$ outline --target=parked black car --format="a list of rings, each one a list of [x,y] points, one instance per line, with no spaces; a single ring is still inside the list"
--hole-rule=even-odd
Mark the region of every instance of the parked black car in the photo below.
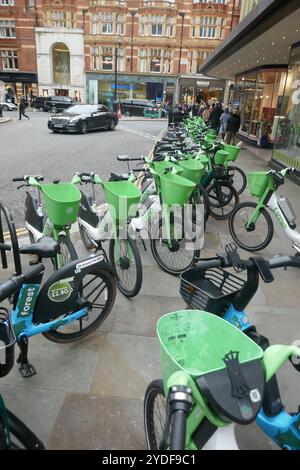
[[[44,110],[46,111],[50,111],[53,113],[55,113],[63,111],[68,108],[72,105],[76,103],[76,101],[71,98],[67,96],[51,96],[49,97],[48,97],[44,104]]]
[[[62,113],[49,117],[48,123],[48,127],[54,134],[60,131],[79,132],[85,134],[90,130],[101,129],[101,128],[113,131],[118,123],[118,115],[105,106],[103,105],[98,105],[78,104],[70,107]]]
[[[34,108],[39,110],[40,111],[44,111],[45,102],[48,100],[48,97],[40,96],[36,97],[35,97],[31,105]]]
[[[153,102],[148,100],[130,99],[125,99],[120,101],[121,111],[125,116],[143,116],[144,114],[144,110],[146,109],[157,110],[157,106]]]

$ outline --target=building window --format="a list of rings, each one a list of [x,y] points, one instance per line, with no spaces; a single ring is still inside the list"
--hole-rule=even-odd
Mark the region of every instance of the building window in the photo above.
[[[139,66],[140,72],[144,73],[147,72],[147,50],[145,49],[141,49],[140,52],[140,68]]]
[[[226,4],[226,0],[213,0],[213,3],[218,4]]]
[[[118,48],[118,71],[122,72],[123,70],[124,72],[124,49],[122,48]]]
[[[124,15],[116,15],[116,34],[120,35],[124,35]]]
[[[167,74],[172,72],[172,51],[170,50],[165,50],[164,53],[163,71],[163,73]]]
[[[2,50],[1,52],[2,62],[2,66],[3,70],[18,70],[18,54],[16,50]]]
[[[70,52],[68,48],[65,44],[61,43],[56,43],[53,48],[52,53],[53,75],[53,83],[63,85],[70,85]]]
[[[0,0],[0,5],[3,6],[13,6],[14,4],[14,0]]]
[[[161,49],[151,49],[150,54],[150,72],[160,73],[161,71]]]
[[[147,36],[148,34],[148,17],[146,16],[142,16],[141,19],[141,31],[140,29],[141,36]]]
[[[200,24],[199,37],[202,38],[214,38],[216,37],[216,33],[217,17],[210,17],[206,16],[200,18]]]
[[[188,69],[190,74],[194,73],[198,73],[202,63],[205,61],[208,56],[210,52],[209,50],[193,50],[195,51],[190,51],[189,56],[189,69]]]
[[[101,30],[102,34],[112,34],[113,32],[113,14],[109,13],[103,13],[102,16],[102,26]]]
[[[0,38],[16,38],[15,21],[16,20],[6,20],[0,19]]]
[[[174,26],[175,22],[174,17],[168,17],[167,15],[166,20],[166,24],[165,35],[169,37],[172,37],[174,33]]]
[[[152,15],[151,20],[151,34],[154,35],[162,36],[163,34],[163,16]]]
[[[113,70],[113,48],[111,47],[103,47],[102,50],[102,70]]]
[[[74,28],[75,24],[75,19],[74,14],[75,13],[58,10],[54,10],[56,11],[48,11],[46,14],[46,18],[47,18],[46,22],[48,27],[63,28]]]
[[[91,61],[91,66],[92,70],[100,70],[100,61],[99,48],[97,47],[91,47],[90,53]]]

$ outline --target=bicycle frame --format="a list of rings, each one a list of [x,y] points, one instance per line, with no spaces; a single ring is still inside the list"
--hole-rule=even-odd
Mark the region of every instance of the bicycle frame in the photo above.
[[[268,186],[263,195],[258,202],[257,206],[254,210],[249,219],[247,223],[247,227],[249,227],[257,222],[261,214],[261,210],[267,207],[271,209],[278,221],[281,227],[285,233],[287,237],[292,243],[296,251],[300,253],[300,234],[297,230],[290,227],[288,222],[285,216],[278,203],[277,195],[275,191]],[[266,204],[265,202],[269,196],[270,191],[274,191]]]

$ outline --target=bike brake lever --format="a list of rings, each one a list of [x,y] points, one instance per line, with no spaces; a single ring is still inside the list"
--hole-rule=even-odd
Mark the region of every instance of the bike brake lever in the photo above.
[[[18,190],[23,187],[26,187],[30,185],[27,184],[23,184],[19,186],[17,186],[17,188]]]

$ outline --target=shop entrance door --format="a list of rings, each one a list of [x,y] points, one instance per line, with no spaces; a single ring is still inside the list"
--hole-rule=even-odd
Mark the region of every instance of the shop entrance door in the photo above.
[[[69,96],[69,90],[63,89],[57,89],[53,90],[55,91],[55,96]]]

